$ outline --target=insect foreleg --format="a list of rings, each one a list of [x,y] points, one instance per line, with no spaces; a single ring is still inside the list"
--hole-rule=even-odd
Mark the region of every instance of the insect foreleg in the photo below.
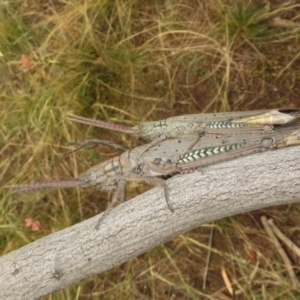
[[[102,222],[118,199],[120,199],[122,203],[123,202],[125,201],[125,191],[126,181],[125,179],[121,179],[118,183],[115,191],[112,198],[111,202],[109,202],[105,211],[100,218],[97,223],[95,227],[96,230],[99,230],[99,228]]]
[[[140,179],[147,183],[151,185],[158,186],[162,186],[164,190],[165,199],[168,207],[171,212],[174,212],[174,209],[171,204],[169,194],[168,188],[166,184],[165,180],[161,179],[162,178],[150,177],[145,177]]]

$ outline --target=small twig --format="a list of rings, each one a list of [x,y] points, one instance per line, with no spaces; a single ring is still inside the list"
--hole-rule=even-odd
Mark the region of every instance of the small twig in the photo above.
[[[284,251],[275,235],[272,230],[272,229],[269,224],[266,217],[262,215],[261,220],[261,221],[267,233],[271,239],[274,244],[276,249],[281,257],[285,265],[291,280],[294,289],[298,289],[300,286],[299,282],[293,270],[291,262],[287,255]]]
[[[251,273],[249,277],[249,284],[251,284],[255,277],[255,276],[259,270],[260,259],[258,259],[256,263],[255,267]]]
[[[294,22],[289,20],[283,19],[279,17],[276,17],[275,19],[274,17],[271,23],[271,26],[277,28],[294,29],[298,29],[300,28],[300,24],[298,22]]]
[[[272,229],[272,230],[281,241],[285,243],[288,247],[300,257],[300,248],[296,245],[281,232],[273,222],[273,220],[271,219],[269,219],[268,222]]]
[[[221,268],[221,275],[223,279],[225,285],[229,293],[233,296],[234,294],[232,286],[227,274],[226,270],[223,265]]]
[[[282,3],[281,2],[278,6],[278,8],[281,8],[293,5],[298,1],[293,0],[289,0],[287,1],[286,1]]]

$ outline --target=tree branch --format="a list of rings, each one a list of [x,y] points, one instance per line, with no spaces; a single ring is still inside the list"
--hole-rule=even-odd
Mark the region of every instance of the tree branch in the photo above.
[[[298,147],[291,148],[259,154],[211,166],[193,174],[181,175],[176,176],[167,181],[171,199],[175,212],[171,213],[167,208],[162,188],[157,187],[122,204],[113,209],[103,221],[98,232],[94,228],[100,216],[97,216],[43,238],[10,253],[0,258],[0,299],[35,299],[77,282],[80,280],[113,268],[144,252],[177,236],[201,225],[224,217],[266,207],[300,201],[300,152]]]

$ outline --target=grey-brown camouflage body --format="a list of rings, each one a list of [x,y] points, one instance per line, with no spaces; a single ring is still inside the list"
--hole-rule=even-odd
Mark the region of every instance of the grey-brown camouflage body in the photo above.
[[[299,119],[300,113],[300,109],[288,108],[282,108],[283,109],[249,111],[243,112],[210,113],[208,114],[194,114],[171,117],[163,120],[147,122],[132,127],[95,120],[82,117],[71,114],[67,115],[67,119],[73,121],[94,126],[132,134],[136,136],[151,140],[180,137],[188,135],[193,136],[198,136],[202,134],[217,134],[221,135],[234,134],[260,134],[271,133],[273,130],[273,126],[293,123]]]
[[[141,155],[140,160],[146,162],[148,166],[151,166],[151,171],[163,172],[166,174],[177,172],[185,173],[205,166],[240,157],[269,150],[279,149],[285,147],[300,145],[300,124],[298,124],[286,126],[276,128],[273,133],[261,135],[250,135],[246,134],[234,135],[236,134],[228,135],[226,140],[219,138],[213,138],[210,136],[204,136],[189,150],[189,146],[193,139],[190,137],[184,137],[161,142],[154,146],[148,149]]]
[[[76,178],[72,178],[63,180],[6,186],[12,188],[14,192],[20,193],[30,191],[48,188],[61,188],[81,186],[82,187],[92,187],[101,190],[109,191],[116,188],[113,198],[111,202],[112,204],[118,199],[124,200],[125,196],[124,190],[126,182],[136,180],[144,181],[153,185],[161,185],[164,189],[165,197],[169,208],[172,212],[173,209],[170,202],[168,190],[165,181],[157,176],[170,174],[178,172],[184,173],[194,171],[200,167],[251,154],[300,144],[300,125],[278,128],[272,133],[261,135],[254,135],[250,138],[248,134],[232,135],[228,135],[227,140],[217,138],[209,136],[203,136],[190,150],[189,148],[193,138],[188,136],[180,138],[162,141],[156,145],[149,148],[147,144],[124,152],[120,155],[94,166],[84,173]]]

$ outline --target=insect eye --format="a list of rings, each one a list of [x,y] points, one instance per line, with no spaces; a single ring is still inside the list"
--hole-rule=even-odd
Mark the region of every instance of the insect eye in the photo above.
[[[148,133],[149,129],[148,131],[148,126],[146,125],[141,125],[143,124],[139,125],[139,129],[141,133],[146,134],[144,133]]]
[[[97,175],[94,171],[90,171],[88,175],[89,179],[93,181],[97,179]]]

